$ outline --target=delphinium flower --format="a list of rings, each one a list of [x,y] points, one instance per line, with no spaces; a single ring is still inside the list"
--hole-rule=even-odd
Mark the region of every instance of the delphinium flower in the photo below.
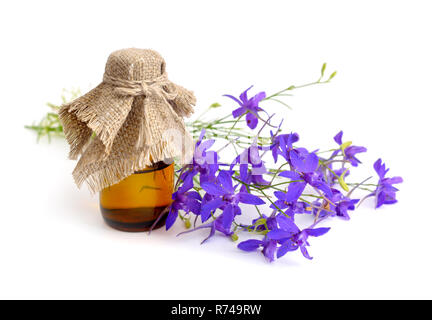
[[[220,216],[219,217],[210,222],[194,228],[194,229],[182,232],[177,235],[181,235],[189,233],[197,230],[204,229],[210,229],[210,233],[209,234],[201,243],[202,244],[209,240],[209,239],[215,235],[216,231],[220,232],[226,236],[232,236],[234,232],[231,229],[231,225],[227,226],[222,222],[223,218],[224,217]]]
[[[201,242],[203,243],[215,235],[216,230],[227,236],[233,236],[232,225],[236,216],[241,214],[240,203],[249,204],[257,206],[265,203],[263,200],[256,196],[246,192],[235,192],[238,186],[233,186],[231,175],[233,173],[225,170],[221,170],[218,175],[216,181],[201,183],[201,186],[206,192],[201,205],[201,218],[203,222],[207,221],[210,217],[214,217],[213,221],[206,223],[191,230],[181,233],[183,234],[198,230],[207,228],[210,229],[210,234]],[[213,215],[219,208],[223,213],[216,217]]]
[[[233,117],[237,118],[246,114],[246,121],[248,128],[255,129],[258,123],[259,115],[257,113],[264,110],[258,106],[259,104],[266,96],[265,92],[261,92],[257,94],[252,98],[248,98],[247,92],[252,88],[252,86],[247,89],[241,94],[240,93],[239,99],[231,95],[224,95],[230,98],[239,104],[240,107],[236,109],[232,112]]]
[[[278,215],[276,220],[277,220],[278,227],[270,230],[265,236],[263,240],[259,240],[253,239],[244,241],[238,244],[238,248],[244,251],[254,251],[261,247],[262,247],[264,256],[270,261],[274,261],[274,255],[276,252],[277,258],[280,258],[290,251],[294,251],[300,248],[301,251],[304,257],[308,259],[312,259],[309,254],[306,247],[310,245],[307,240],[309,236],[317,237],[323,235],[328,232],[331,228],[308,228],[300,230],[293,220],[282,215]]]
[[[238,244],[238,248],[244,251],[255,251],[261,247],[263,255],[271,262],[274,261],[275,255],[277,248],[277,241],[269,239],[267,236],[264,236],[262,240],[252,239],[244,241]],[[278,225],[277,218],[275,212],[269,217],[264,214],[259,218],[252,220],[252,224],[249,226],[245,226],[245,230],[250,230],[267,233],[270,230],[277,229]]]
[[[254,251],[255,251],[261,247],[263,255],[271,262],[274,261],[275,254],[277,250],[278,241],[270,239],[266,236],[261,240],[252,239],[244,241],[238,244],[238,248],[241,250],[249,252]]]
[[[269,231],[268,238],[273,240],[277,240],[281,245],[278,249],[277,254],[277,258],[280,258],[290,251],[296,251],[299,247],[304,257],[308,259],[312,259],[312,257],[310,256],[306,247],[311,245],[307,242],[309,236],[316,237],[322,236],[328,232],[331,228],[317,228],[313,229],[309,228],[300,230],[296,225],[294,230],[294,226],[291,230],[282,229]]]
[[[277,146],[277,155],[281,155],[285,159],[291,170],[280,172],[278,176],[291,179],[287,192],[276,191],[274,194],[278,200],[272,205],[272,209],[276,207],[281,210],[286,209],[285,214],[291,217],[299,213],[311,213],[311,205],[303,201],[298,201],[308,184],[327,198],[333,197],[333,193],[331,187],[324,178],[323,171],[319,164],[319,157],[313,152],[309,152],[304,148],[297,148],[292,145],[299,140],[299,136],[296,134],[282,135]]]
[[[273,135],[271,131],[272,144],[270,147],[275,164],[276,163],[279,155],[284,155],[284,154],[281,149],[282,146],[285,153],[285,154],[292,149],[293,144],[298,141],[299,141],[299,136],[297,133],[285,134]]]
[[[272,210],[273,209],[285,210],[284,213],[293,219],[295,214],[303,213],[307,212],[308,205],[306,203],[297,201],[301,195],[306,187],[307,183],[301,178],[300,174],[292,171],[285,171],[280,174],[281,176],[289,178],[292,180],[288,187],[287,192],[279,191],[275,191],[274,194],[277,199],[271,206]]]
[[[199,173],[200,182],[211,181],[216,179],[215,175],[218,169],[218,156],[217,152],[207,150],[215,144],[215,140],[203,140],[205,135],[205,130],[203,129],[196,143],[191,163],[186,165],[181,169],[181,173],[178,181],[179,187],[177,191],[173,193],[172,198],[173,201],[170,207],[166,222],[166,229],[168,230],[173,225],[177,218],[180,210],[185,212],[186,214],[191,212],[199,216],[201,212],[201,203],[203,200],[200,194],[196,191],[190,191],[194,186],[194,177]]]
[[[399,184],[403,182],[402,178],[398,176],[390,178],[385,177],[389,170],[382,161],[383,160],[379,159],[374,163],[374,168],[379,178],[378,184],[376,190],[372,193],[365,197],[375,196],[376,198],[375,206],[376,208],[380,207],[385,204],[393,204],[397,202],[396,197],[397,188],[392,185]]]
[[[248,226],[245,226],[246,229],[253,229],[257,231],[261,231],[270,230],[277,228],[276,211],[273,211],[272,215],[270,217],[266,217],[268,216],[264,214],[261,214],[261,216],[257,218],[252,220],[252,224]]]
[[[313,214],[316,216],[321,218],[326,217],[335,216],[339,217],[343,219],[349,220],[350,218],[348,211],[352,211],[355,210],[355,206],[359,201],[359,199],[352,199],[348,197],[343,195],[343,193],[336,189],[332,188],[333,195],[328,199],[314,201],[314,205]]]
[[[314,188],[323,192],[327,196],[331,196],[332,192],[330,187],[325,180],[321,170],[319,170],[319,157],[313,152],[308,152],[308,150],[304,148],[293,148],[291,142],[280,144],[281,155],[284,157],[291,168],[291,171],[287,171],[280,173],[280,176],[289,178],[295,180],[302,180],[310,185]]]
[[[193,176],[189,174],[183,182],[183,183],[176,192],[173,193],[172,197],[173,201],[170,208],[166,221],[166,229],[169,230],[176,220],[178,216],[180,209],[187,213],[191,212],[199,216],[201,209],[201,205],[200,201],[202,200],[201,195],[195,191],[190,191],[193,187]]]
[[[350,217],[348,213],[348,210],[352,211],[355,210],[355,205],[361,200],[359,199],[352,199],[343,195],[340,191],[336,190],[335,189],[334,194],[337,194],[339,199],[333,202],[337,203],[335,207],[336,216],[340,217],[344,219],[350,219]],[[334,196],[333,199],[335,198]]]
[[[214,139],[207,140],[203,141],[205,134],[204,128],[201,132],[200,136],[195,145],[193,156],[191,163],[183,167],[182,174],[179,179],[185,180],[189,176],[196,176],[199,172],[200,182],[208,181],[215,179],[215,175],[219,167],[218,162],[218,155],[216,151],[212,151],[208,150],[214,145],[215,141]]]
[[[365,152],[368,150],[364,147],[351,145],[350,141],[343,143],[342,140],[343,135],[343,131],[340,131],[334,138],[335,142],[341,147],[333,153],[332,157],[338,155],[341,151],[345,160],[349,162],[355,167],[356,167],[361,163],[359,159],[356,158],[356,154]]]
[[[205,182],[201,183],[201,187],[213,198],[202,205],[201,210],[201,217],[203,221],[206,221],[214,210],[219,209],[223,210],[222,217],[222,224],[224,228],[228,228],[232,223],[236,215],[242,214],[238,203],[257,205],[261,205],[266,203],[260,198],[247,192],[235,192],[238,185],[234,186],[231,176],[231,172],[225,170],[221,170],[217,178],[216,182]]]
[[[240,189],[243,193],[248,191],[247,185],[267,185],[271,182],[265,180],[262,175],[268,173],[268,172],[262,159],[259,154],[259,148],[255,140],[251,145],[251,146],[247,148],[239,155],[235,158],[230,167],[231,171],[235,165],[239,165],[239,178],[243,183]]]

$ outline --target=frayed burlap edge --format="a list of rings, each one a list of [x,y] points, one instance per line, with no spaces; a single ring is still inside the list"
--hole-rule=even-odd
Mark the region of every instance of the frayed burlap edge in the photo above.
[[[174,155],[182,155],[182,159],[178,159],[182,163],[188,163],[192,157],[193,149],[193,140],[189,133],[185,132],[183,148],[177,148],[172,144],[165,140],[158,144],[143,149],[138,157],[132,159],[110,158],[100,162],[86,163],[79,161],[72,174],[75,182],[79,188],[85,181],[92,193],[96,193],[105,188],[118,183],[135,172],[152,165],[153,163],[152,159],[162,159],[169,161],[173,159]]]
[[[75,160],[83,151],[88,144],[90,138],[93,133],[101,140],[105,147],[105,154],[108,155],[111,149],[114,140],[129,112],[133,103],[134,97],[130,96],[121,96],[113,92],[113,87],[104,83],[102,83],[84,95],[67,104],[63,105],[59,112],[59,117],[62,124],[66,139],[70,146],[69,158]]]

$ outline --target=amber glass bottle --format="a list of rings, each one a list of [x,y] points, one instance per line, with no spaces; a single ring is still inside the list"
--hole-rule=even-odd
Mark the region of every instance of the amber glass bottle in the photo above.
[[[106,188],[100,192],[100,206],[103,217],[107,224],[116,229],[131,232],[148,231],[157,219],[163,210],[167,208],[171,203],[171,198],[173,190],[174,174],[174,163],[168,164],[163,162],[159,162],[154,165],[143,170],[135,173],[116,184]],[[154,228],[159,228],[165,224],[165,216],[158,221]]]

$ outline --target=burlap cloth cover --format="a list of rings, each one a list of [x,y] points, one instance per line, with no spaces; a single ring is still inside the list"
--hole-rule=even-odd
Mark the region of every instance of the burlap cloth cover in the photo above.
[[[123,49],[112,53],[108,58],[102,83],[84,95],[67,104],[63,105],[59,112],[60,119],[63,125],[66,138],[70,146],[70,159],[76,159],[81,156],[72,174],[79,188],[85,180],[92,192],[98,192],[104,188],[117,183],[133,173],[157,162],[180,156],[182,161],[187,161],[190,156],[193,143],[184,125],[183,116],[189,116],[193,111],[195,100],[193,93],[169,81],[165,69],[165,60],[154,50],[132,49]]]

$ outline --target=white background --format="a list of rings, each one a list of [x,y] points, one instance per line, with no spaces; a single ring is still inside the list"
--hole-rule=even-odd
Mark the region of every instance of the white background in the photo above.
[[[430,1],[119,1],[14,1],[0,6],[1,167],[0,198],[0,298],[193,298],[197,299],[246,298],[266,299],[325,298],[431,298],[431,207],[430,196],[432,47],[430,37],[432,26]],[[100,83],[106,59],[111,51],[126,47],[154,48],[164,56],[171,80],[195,91],[198,99],[197,111],[216,101],[224,104],[224,113],[234,106],[221,94],[230,93],[236,95],[252,84],[259,90],[273,91],[317,79],[322,62],[327,62],[329,71],[339,70],[332,84],[297,91],[288,101],[295,109],[282,113],[286,118],[285,129],[300,132],[302,145],[312,149],[333,147],[332,136],[344,128],[346,139],[368,147],[368,153],[360,156],[369,172],[375,159],[381,156],[391,169],[389,174],[404,176],[398,204],[374,211],[370,202],[353,214],[350,222],[332,220],[332,231],[319,239],[312,239],[310,251],[315,260],[307,261],[297,251],[270,265],[260,254],[240,252],[230,240],[218,236],[205,245],[199,245],[207,231],[176,238],[183,227],[179,222],[171,231],[158,230],[151,235],[122,233],[106,227],[99,212],[97,197],[75,187],[71,175],[75,163],[67,159],[67,145],[61,140],[36,142],[36,136],[22,127],[41,118],[47,110],[46,101],[58,103],[62,88],[79,87],[86,90]]]

